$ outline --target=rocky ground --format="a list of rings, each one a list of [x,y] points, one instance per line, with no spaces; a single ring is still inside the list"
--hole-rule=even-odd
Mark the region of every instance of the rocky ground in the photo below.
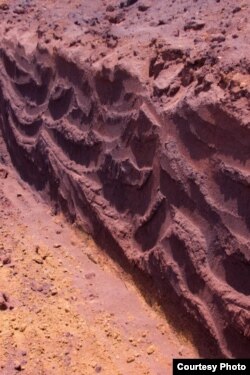
[[[250,357],[250,283],[249,279],[250,257],[249,231],[250,225],[249,196],[250,166],[249,150],[250,134],[250,108],[249,1],[191,0],[160,1],[140,0],[108,1],[27,1],[1,1],[0,8],[1,53],[0,58],[0,125],[4,141],[14,166],[20,175],[51,207],[55,214],[64,213],[69,221],[94,237],[98,244],[128,269],[153,284],[154,296],[164,307],[174,305],[171,314],[177,318],[185,316],[194,335],[199,331],[203,344],[198,344],[199,354],[214,357]]]

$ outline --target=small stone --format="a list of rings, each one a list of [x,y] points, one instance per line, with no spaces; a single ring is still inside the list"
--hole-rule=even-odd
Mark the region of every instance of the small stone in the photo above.
[[[109,12],[113,12],[115,9],[116,8],[112,5],[108,5],[106,8],[106,11]]]
[[[185,31],[190,30],[200,30],[205,26],[205,22],[198,20],[193,20],[186,22],[186,24],[184,25],[184,29]]]
[[[60,248],[61,246],[61,244],[54,244],[53,247],[56,248]]]
[[[102,367],[100,366],[96,366],[95,369],[96,374],[97,373],[101,373],[102,369]]]
[[[9,256],[5,256],[7,257],[4,257],[2,261],[3,265],[7,265],[11,263],[11,257]]]
[[[226,38],[225,37],[223,34],[218,34],[213,36],[211,41],[214,42],[224,42]]]
[[[133,356],[131,356],[127,358],[127,363],[131,363],[135,361],[135,357]]]
[[[118,24],[122,22],[123,20],[124,22],[125,16],[123,12],[116,12],[118,13],[111,14],[108,18],[109,22],[113,24]]]
[[[240,11],[241,11],[241,7],[240,6],[236,6],[233,10],[232,13],[234,14]]]
[[[9,10],[9,5],[5,3],[1,3],[3,4],[0,4],[0,10],[5,10],[3,11]]]
[[[8,303],[7,305],[8,300],[8,296],[4,293],[0,293],[0,311],[4,311],[8,309]]]
[[[144,2],[140,4],[139,3],[138,10],[142,12],[146,11],[150,8],[150,4],[146,2]]]
[[[20,5],[16,7],[13,11],[13,13],[20,15],[25,13],[25,9],[21,6]]]
[[[24,324],[20,326],[19,329],[20,332],[24,332],[26,330],[27,326],[27,325]]]
[[[24,370],[24,368],[22,364],[21,363],[17,363],[14,365],[14,369],[18,371],[20,371]]]
[[[154,353],[155,351],[155,347],[152,345],[150,345],[147,349],[147,354],[150,355]]]
[[[92,254],[88,253],[86,254],[89,260],[95,264],[99,263],[98,262]]]
[[[38,257],[34,257],[32,260],[38,264],[43,264],[43,260],[42,259]]]
[[[120,4],[120,8],[128,7],[136,3],[138,0],[125,0],[127,1],[122,1]]]
[[[154,27],[155,26],[161,26],[167,24],[167,20],[161,19],[160,19],[156,25],[153,21],[150,25]]]

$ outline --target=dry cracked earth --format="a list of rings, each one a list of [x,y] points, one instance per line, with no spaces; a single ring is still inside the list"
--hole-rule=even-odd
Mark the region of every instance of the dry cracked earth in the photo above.
[[[4,1],[0,0],[0,88],[1,236],[0,305],[3,368],[6,374],[21,370],[33,375],[34,367],[43,374],[60,374],[104,372],[111,374],[168,374],[171,358],[178,355],[207,357],[250,358],[250,244],[249,240],[250,218],[250,103],[249,0],[230,1],[226,0],[198,0],[48,1]],[[151,337],[144,336],[147,325]],[[160,335],[159,326],[165,327]]]

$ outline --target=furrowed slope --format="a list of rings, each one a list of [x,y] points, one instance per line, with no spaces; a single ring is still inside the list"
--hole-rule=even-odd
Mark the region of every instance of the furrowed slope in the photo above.
[[[228,69],[213,68],[218,62],[217,57],[207,51],[193,57],[188,49],[159,46],[154,40],[149,49],[154,52],[149,64],[148,77],[152,84],[145,86],[139,74],[133,73],[123,63],[91,65],[72,55],[58,50],[53,53],[40,44],[28,55],[21,44],[6,40],[1,44],[0,69],[0,126],[13,163],[20,175],[54,204],[55,210],[62,210],[72,222],[76,222],[104,246],[111,248],[152,279],[161,296],[171,296],[202,328],[217,348],[217,354],[229,357],[249,357],[250,339],[250,278],[250,245],[249,240],[250,212],[249,111],[249,66],[245,65],[233,72]]]

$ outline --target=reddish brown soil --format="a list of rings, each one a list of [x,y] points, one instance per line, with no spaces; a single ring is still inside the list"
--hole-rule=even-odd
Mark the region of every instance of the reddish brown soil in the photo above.
[[[92,235],[102,248],[108,251],[123,264],[128,264],[133,271],[152,281],[158,300],[174,304],[177,318],[183,314],[190,318],[190,330],[198,327],[208,350],[206,356],[249,357],[250,349],[250,246],[249,241],[250,213],[249,209],[250,153],[250,114],[249,1],[206,1],[200,0],[146,1],[26,1],[2,2],[0,9],[1,31],[0,88],[0,127],[13,164],[23,178],[51,204],[55,213],[64,212],[70,220]]]
[[[196,351],[182,335],[176,333],[156,309],[149,308],[135,287],[131,279],[115,264],[108,259],[95,245],[89,236],[72,229],[61,216],[54,216],[48,208],[38,197],[34,195],[27,185],[17,181],[15,176],[9,171],[7,178],[0,178],[0,295],[0,317],[1,321],[0,334],[0,375],[12,375],[19,372],[29,375],[61,375],[80,374],[84,375],[100,373],[109,375],[140,374],[155,374],[160,375],[171,374],[172,357],[197,357]]]

